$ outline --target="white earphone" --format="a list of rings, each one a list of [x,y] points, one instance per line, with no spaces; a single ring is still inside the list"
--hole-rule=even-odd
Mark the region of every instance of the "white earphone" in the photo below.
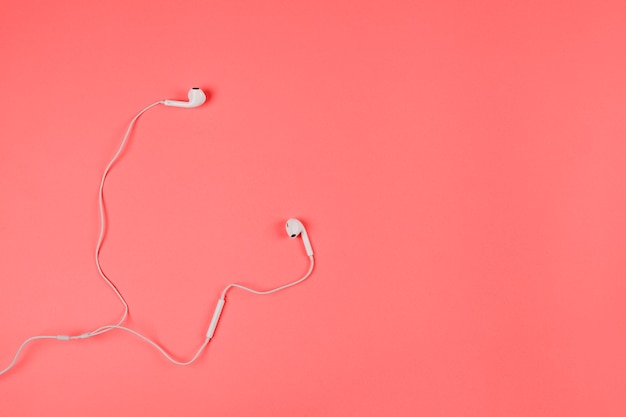
[[[277,292],[301,283],[311,275],[314,267],[314,260],[312,247],[306,229],[300,220],[293,218],[286,221],[286,230],[289,237],[294,238],[301,236],[310,264],[307,272],[302,278],[284,285],[268,290],[260,291],[235,283],[229,284],[222,292],[217,304],[204,341],[194,356],[189,361],[179,361],[170,356],[160,345],[138,332],[123,325],[128,317],[129,307],[120,292],[112,282],[104,273],[100,265],[99,254],[103,242],[106,225],[103,196],[105,180],[109,171],[124,149],[133,126],[139,117],[149,109],[160,104],[168,106],[184,108],[192,108],[200,106],[206,101],[206,94],[199,88],[192,88],[188,94],[188,101],[166,100],[158,101],[144,108],[131,120],[124,137],[117,151],[104,170],[100,183],[99,198],[100,231],[95,250],[95,260],[97,269],[100,275],[118,297],[124,307],[124,311],[120,320],[115,324],[102,326],[94,330],[80,334],[72,335],[43,335],[33,336],[25,340],[18,349],[12,362],[4,369],[0,371],[0,375],[9,371],[16,363],[21,352],[28,343],[40,339],[52,339],[65,341],[90,338],[117,329],[128,332],[140,338],[154,347],[173,363],[179,365],[189,365],[197,359],[213,337],[225,303],[227,292],[232,288],[238,288],[259,295],[265,295]]]
[[[192,108],[201,106],[206,100],[206,96],[204,92],[199,88],[195,87],[190,89],[188,93],[188,97],[189,101],[164,100],[163,103],[164,105],[169,106],[185,108]]]
[[[290,238],[295,238],[299,235],[301,235],[306,250],[307,256],[313,256],[313,252],[312,247],[305,228],[303,224],[297,219],[291,218],[286,223],[286,231]]]

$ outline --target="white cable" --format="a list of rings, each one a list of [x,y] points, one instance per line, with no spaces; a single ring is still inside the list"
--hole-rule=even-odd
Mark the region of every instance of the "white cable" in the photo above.
[[[32,341],[39,339],[57,339],[57,337],[55,336],[46,336],[43,335],[39,336],[34,336],[27,339],[21,344],[16,353],[13,360],[4,370],[0,371],[0,375],[2,375],[10,370],[15,364],[22,350],[26,345]]]
[[[119,157],[124,149],[133,126],[139,117],[145,112],[153,107],[165,102],[162,100],[151,104],[143,109],[131,120],[123,139],[117,151],[106,167],[101,179],[99,191],[99,206],[100,228],[99,235],[95,251],[95,260],[97,269],[100,275],[111,288],[124,306],[124,311],[122,316],[116,325],[120,326],[124,323],[128,316],[129,306],[119,291],[103,271],[100,264],[99,254],[104,238],[106,226],[106,219],[104,207],[104,198],[103,196],[105,180],[111,168]],[[89,333],[91,335],[96,335],[113,330],[107,326],[103,326]]]
[[[184,366],[191,364],[196,360],[208,344],[212,336],[207,335],[206,339],[192,359],[186,362],[179,361],[173,358],[166,352],[164,348],[149,338],[134,330],[120,325],[102,326],[103,331],[109,331],[113,329],[123,330],[132,334],[138,337],[155,348],[167,359],[174,364]],[[306,274],[301,278],[293,282],[265,291],[259,291],[234,283],[227,286],[222,293],[221,300],[224,301],[226,294],[230,288],[235,287],[251,292],[258,295],[265,295],[277,292],[296,285],[307,279],[312,273],[314,266],[314,260],[313,256],[310,256],[310,265]],[[216,321],[218,320],[221,313],[221,307],[218,313]],[[214,332],[214,327],[217,323],[211,325]],[[94,336],[91,333],[89,337]]]
[[[149,105],[143,109],[131,120],[121,143],[115,154],[106,167],[103,173],[100,184],[99,193],[99,206],[100,230],[95,252],[95,260],[97,269],[100,275],[118,297],[124,307],[124,311],[121,319],[117,322],[117,326],[123,324],[127,318],[129,309],[127,303],[119,291],[111,281],[104,273],[100,265],[99,254],[104,238],[106,226],[106,218],[104,210],[104,204],[103,193],[105,180],[109,171],[122,152],[128,140],[131,131],[138,118],[145,112],[153,107],[164,103],[164,101],[159,101]],[[4,369],[0,371],[0,375],[4,374],[14,366],[21,352],[27,344],[35,340],[42,339],[55,339],[59,340],[82,339],[98,335],[112,330],[115,327],[107,326],[101,326],[100,328],[81,335],[70,336],[62,335],[56,336],[44,335],[34,336],[27,339],[20,345],[12,362]]]
[[[167,359],[174,364],[182,366],[186,366],[192,364],[199,356],[211,340],[207,337],[201,346],[194,356],[190,360],[185,362],[179,361],[173,358],[158,344],[152,340],[138,332],[132,329],[123,326],[115,325],[110,326],[102,326],[108,331],[115,329],[123,330],[132,334],[138,337],[146,342],[158,350]]]
[[[128,317],[129,309],[128,305],[118,289],[102,270],[100,263],[99,254],[104,238],[106,227],[106,219],[104,207],[104,186],[107,175],[125,147],[134,124],[142,114],[153,107],[164,103],[164,101],[158,101],[142,109],[131,121],[117,151],[106,167],[101,179],[98,198],[99,202],[100,229],[95,251],[95,258],[97,270],[102,278],[110,287],[117,296],[124,307],[124,311],[120,320],[115,325],[105,325],[89,332],[78,335],[45,335],[33,336],[27,339],[21,344],[9,366],[0,371],[1,376],[14,366],[20,354],[27,344],[37,339],[53,339],[65,341],[90,338],[117,329],[128,332],[138,337],[155,348],[171,362],[177,365],[186,366],[196,361],[209,342],[212,336],[220,316],[227,292],[234,287],[259,295],[268,295],[296,285],[307,279],[312,273],[314,266],[314,260],[313,255],[309,256],[310,264],[308,271],[303,277],[293,282],[265,291],[260,291],[235,283],[229,284],[223,291],[206,338],[194,356],[189,360],[185,362],[174,359],[157,343],[138,332],[122,325]]]
[[[233,283],[228,285],[222,292],[221,299],[224,300],[227,293],[232,287],[234,287],[259,295],[268,295],[296,285],[302,282],[308,278],[311,274],[313,270],[314,266],[314,259],[313,255],[309,256],[310,260],[310,266],[306,274],[301,278],[295,281],[281,286],[270,290],[262,291],[252,289],[239,284]]]

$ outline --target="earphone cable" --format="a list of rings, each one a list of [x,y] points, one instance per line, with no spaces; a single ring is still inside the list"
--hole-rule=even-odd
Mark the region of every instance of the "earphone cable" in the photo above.
[[[101,277],[113,291],[119,299],[124,307],[124,311],[121,318],[115,326],[119,326],[125,322],[128,316],[129,308],[127,303],[121,293],[103,271],[100,264],[99,254],[104,240],[106,225],[106,219],[104,207],[104,200],[103,193],[105,180],[110,170],[121,154],[125,147],[133,127],[138,118],[149,109],[160,104],[164,104],[163,100],[152,103],[136,114],[129,124],[122,141],[116,152],[104,170],[101,180],[99,190],[99,207],[100,229],[95,251],[95,261],[97,269]],[[116,327],[113,326],[102,326],[97,329],[80,335],[71,336],[61,335],[39,335],[30,337],[23,342],[18,349],[11,363],[4,369],[0,371],[0,375],[4,374],[14,366],[23,349],[30,343],[35,340],[46,339],[67,340],[76,339],[83,339],[107,332]]]
[[[100,229],[95,251],[95,260],[97,269],[100,275],[115,293],[123,305],[124,309],[123,315],[116,325],[119,326],[125,322],[128,316],[129,308],[127,303],[117,288],[106,275],[101,267],[99,255],[104,239],[106,227],[106,218],[104,204],[104,185],[107,176],[112,167],[120,156],[125,147],[133,127],[138,118],[144,113],[151,108],[165,102],[162,100],[153,103],[141,110],[131,121],[127,129],[123,139],[115,154],[106,167],[103,173],[100,184],[98,197],[99,205]],[[93,336],[113,330],[107,326],[103,326],[88,333]]]
[[[24,349],[26,345],[35,340],[42,339],[57,339],[57,337],[56,336],[46,335],[40,335],[38,336],[33,336],[27,339],[21,344],[16,353],[11,363],[4,369],[0,371],[0,375],[2,375],[10,370],[15,364],[22,350]]]
[[[208,344],[210,340],[209,338],[206,338],[194,356],[189,360],[185,362],[174,359],[165,349],[155,342],[137,331],[124,326],[116,325],[102,326],[107,329],[104,331],[108,331],[116,329],[125,331],[134,335],[141,339],[152,346],[156,349],[167,359],[171,362],[177,365],[182,366],[186,366],[191,364],[197,359]]]
[[[103,332],[115,329],[123,330],[136,336],[152,346],[156,349],[167,359],[171,362],[177,365],[184,366],[189,365],[197,359],[208,344],[211,338],[208,336],[195,355],[189,361],[183,362],[175,359],[161,346],[146,336],[137,331],[121,325],[102,326]],[[226,293],[233,287],[239,288],[258,295],[268,295],[288,288],[296,285],[307,279],[312,273],[314,266],[314,260],[313,256],[310,256],[310,265],[308,270],[302,278],[287,284],[265,291],[260,291],[249,288],[239,284],[229,284],[222,293],[221,300],[225,300]],[[92,337],[93,335],[88,336]]]
[[[225,300],[226,295],[229,290],[234,287],[250,292],[257,295],[266,295],[274,293],[299,284],[307,279],[311,274],[313,270],[314,266],[314,259],[313,255],[309,256],[310,261],[310,265],[308,270],[306,274],[301,278],[295,281],[278,287],[270,290],[263,291],[255,290],[251,288],[244,286],[240,284],[232,283],[227,286],[223,291],[221,295],[221,299]]]
[[[256,290],[237,283],[231,283],[225,287],[218,302],[218,305],[205,340],[196,353],[191,359],[185,362],[174,359],[165,349],[151,339],[132,329],[123,326],[129,315],[129,309],[128,304],[119,290],[105,274],[100,263],[100,252],[104,240],[106,228],[106,219],[104,203],[104,184],[109,172],[122,153],[128,141],[130,134],[135,123],[141,115],[151,108],[160,104],[168,104],[162,100],[153,103],[141,110],[131,121],[121,143],[113,157],[107,165],[102,176],[98,193],[100,228],[95,250],[95,260],[97,269],[101,277],[118,297],[124,308],[122,316],[116,324],[101,326],[94,330],[78,335],[43,335],[33,336],[25,340],[18,349],[11,363],[4,369],[0,371],[0,376],[10,370],[16,363],[23,349],[32,341],[42,339],[52,339],[64,341],[89,338],[117,329],[133,334],[155,348],[171,362],[177,365],[186,366],[196,361],[211,339],[214,332],[224,304],[226,295],[231,288],[238,288],[257,295],[268,295],[283,290],[301,283],[310,276],[314,268],[314,259],[306,231],[303,231],[303,236],[306,240],[305,245],[310,261],[309,269],[303,277],[290,283],[265,291]]]

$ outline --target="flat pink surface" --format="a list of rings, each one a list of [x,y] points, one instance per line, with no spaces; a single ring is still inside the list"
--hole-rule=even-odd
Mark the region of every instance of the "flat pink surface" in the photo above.
[[[102,171],[116,149],[132,116],[157,99],[185,99],[188,88],[199,85],[212,93],[207,105],[193,110],[158,107],[143,115],[105,187],[109,226],[102,254],[103,267],[125,296],[131,308],[130,326],[162,343],[175,357],[190,357],[200,345],[221,289],[232,280],[266,289],[297,278],[308,268],[302,244],[286,238],[282,222],[293,215],[307,223],[318,265],[308,283],[265,298],[235,290],[230,295],[215,338],[197,363],[184,369],[168,363],[149,345],[121,331],[83,341],[38,341],[28,346],[12,371],[0,377],[0,416],[626,416],[626,3],[622,1],[221,1],[7,1],[0,15],[0,200],[0,368],[8,365],[21,341],[32,335],[78,333],[118,320],[122,306],[96,272],[93,256],[98,231],[97,190]]]

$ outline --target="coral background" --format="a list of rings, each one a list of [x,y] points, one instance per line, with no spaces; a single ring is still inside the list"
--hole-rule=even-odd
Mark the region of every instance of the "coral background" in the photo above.
[[[101,265],[126,297],[132,311],[129,325],[162,343],[176,357],[190,357],[202,341],[221,289],[231,281],[267,288],[298,278],[308,267],[302,244],[287,238],[282,227],[286,217],[299,216],[308,227],[318,263],[309,282],[265,298],[235,290],[230,295],[215,337],[198,362],[184,369],[171,364],[140,340],[120,331],[83,341],[37,341],[25,349],[16,366],[0,378],[0,416],[626,416],[626,77],[626,3],[622,1],[224,1],[9,1],[4,2],[1,15],[0,128],[0,368],[8,365],[20,343],[30,335],[80,333],[117,320],[123,308],[98,275],[92,258],[98,231],[97,191],[102,171],[116,149],[131,118],[145,106],[159,99],[184,99],[190,86],[211,91],[209,103],[192,111],[159,106],[141,117],[129,145],[105,185],[109,224]]]

